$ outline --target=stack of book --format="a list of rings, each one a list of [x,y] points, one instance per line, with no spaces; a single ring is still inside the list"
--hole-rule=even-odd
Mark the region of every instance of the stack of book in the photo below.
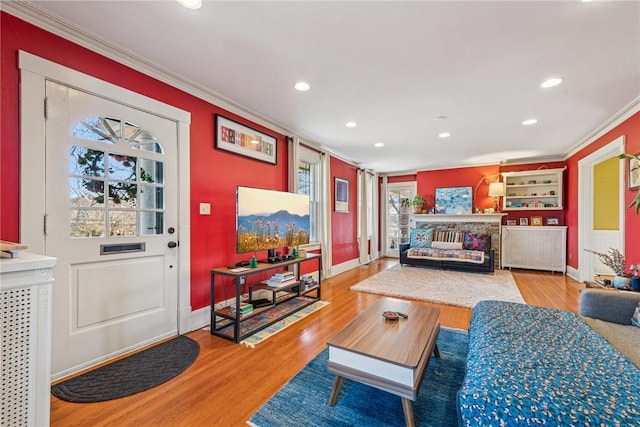
[[[295,280],[295,276],[293,272],[289,271],[280,272],[275,274],[269,278],[266,282],[268,286],[276,287],[283,286]]]
[[[253,310],[253,305],[249,303],[241,303],[240,306],[240,311],[241,315],[243,315],[249,313]],[[236,306],[235,304],[230,307],[231,314],[232,313],[236,314]]]

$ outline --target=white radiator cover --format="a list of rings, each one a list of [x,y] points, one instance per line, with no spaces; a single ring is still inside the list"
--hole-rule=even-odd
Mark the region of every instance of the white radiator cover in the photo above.
[[[552,271],[566,273],[566,226],[502,226],[502,243],[501,247],[503,268],[520,268]]]
[[[53,281],[53,268],[57,259],[53,258],[22,252],[17,259],[0,259],[0,320],[2,327],[0,370],[3,374],[0,386],[0,425],[9,427],[18,426],[49,426],[50,400],[51,319],[51,285]]]

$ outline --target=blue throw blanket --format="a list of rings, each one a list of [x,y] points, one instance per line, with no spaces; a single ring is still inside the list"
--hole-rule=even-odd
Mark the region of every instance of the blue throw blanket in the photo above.
[[[469,331],[469,349],[464,382],[458,394],[458,406],[462,425],[469,426],[561,425],[566,426],[640,426],[640,370],[600,335],[592,329],[575,313],[551,309],[498,301],[482,301],[475,307]]]

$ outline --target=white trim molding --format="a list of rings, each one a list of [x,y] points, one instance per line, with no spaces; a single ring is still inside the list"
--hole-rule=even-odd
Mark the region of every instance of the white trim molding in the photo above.
[[[594,165],[624,152],[625,148],[625,136],[623,135],[591,154],[578,161],[578,179],[579,183],[578,200],[578,262],[577,277],[578,281],[592,280],[594,268],[593,256],[585,254],[585,249],[592,249],[592,235],[593,213]],[[625,224],[624,220],[625,204],[624,193],[626,189],[626,184],[624,180],[625,164],[622,158],[620,170],[619,187],[620,212],[619,231],[623,247],[624,243]],[[624,246],[620,251],[624,254]]]
[[[114,100],[128,106],[164,117],[178,123],[178,143],[179,193],[178,210],[180,249],[178,271],[178,329],[180,334],[189,331],[191,273],[190,236],[190,125],[191,117],[190,113],[169,105],[26,52],[19,51],[19,66],[21,73],[21,97],[20,112],[23,119],[20,124],[21,140],[21,152],[30,154],[21,158],[20,221],[20,242],[28,243],[34,252],[45,253],[45,242],[42,222],[45,215],[45,122],[43,110],[45,95],[45,80],[51,80]]]

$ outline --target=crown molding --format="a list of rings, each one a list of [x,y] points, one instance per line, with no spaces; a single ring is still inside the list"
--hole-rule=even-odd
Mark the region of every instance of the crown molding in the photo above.
[[[586,147],[610,131],[635,114],[640,111],[640,95],[624,107],[617,113],[613,115],[610,119],[606,121],[582,140],[572,147],[564,154],[563,159],[567,160],[578,152]]]
[[[196,83],[160,65],[116,44],[105,38],[89,32],[66,20],[32,3],[19,0],[1,0],[0,5],[0,10],[103,56],[198,98],[238,115],[280,134],[297,136],[302,139],[320,146],[312,140],[263,115],[243,106],[232,100],[210,89]]]

